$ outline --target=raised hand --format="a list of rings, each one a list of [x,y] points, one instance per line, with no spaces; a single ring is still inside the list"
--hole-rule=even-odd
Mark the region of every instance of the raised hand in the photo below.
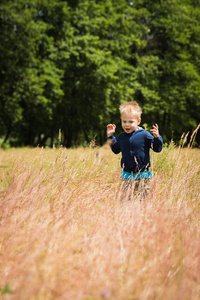
[[[115,132],[116,125],[114,124],[108,124],[107,127],[107,137],[108,137],[112,136]]]
[[[154,125],[153,126],[151,130],[150,130],[153,136],[156,138],[159,136],[159,128],[157,124],[156,124]]]

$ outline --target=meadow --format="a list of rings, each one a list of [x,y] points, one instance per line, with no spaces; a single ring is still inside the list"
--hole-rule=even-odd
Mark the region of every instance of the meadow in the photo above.
[[[0,150],[0,299],[33,300],[100,300],[104,299],[121,300],[149,300],[153,299],[166,300],[200,300],[200,149],[188,147],[176,147],[172,143],[159,154],[151,152],[153,177],[151,193],[142,201],[136,197],[131,201],[121,202],[120,195],[120,155],[114,155],[107,144],[101,148],[95,147],[72,149],[59,148],[59,149],[30,148]]]

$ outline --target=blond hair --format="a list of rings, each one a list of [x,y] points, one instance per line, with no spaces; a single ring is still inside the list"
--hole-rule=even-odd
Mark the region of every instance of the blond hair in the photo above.
[[[140,118],[142,113],[142,110],[138,103],[135,101],[129,101],[131,102],[126,102],[120,105],[119,109],[121,116],[124,113],[130,113],[134,115],[136,117]]]

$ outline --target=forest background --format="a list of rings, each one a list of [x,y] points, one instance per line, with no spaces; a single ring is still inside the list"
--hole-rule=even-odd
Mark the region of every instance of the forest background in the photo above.
[[[58,131],[62,134],[62,144],[67,147],[85,145],[95,137],[100,146],[104,143],[106,136],[106,124],[111,122],[117,124],[117,133],[121,130],[118,108],[120,103],[134,99],[143,107],[142,124],[147,130],[156,122],[165,141],[179,141],[183,132],[193,131],[198,125],[200,118],[200,0],[133,0],[70,0],[66,1],[52,0],[2,0],[0,6],[0,143],[2,147],[19,146],[53,146],[58,140]]]

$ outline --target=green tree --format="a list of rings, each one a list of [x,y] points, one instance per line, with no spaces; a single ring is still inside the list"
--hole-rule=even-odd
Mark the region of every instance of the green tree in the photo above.
[[[41,6],[36,0],[36,2],[21,0],[16,3],[9,1],[1,5],[1,31],[2,43],[0,44],[1,66],[0,102],[1,108],[1,114],[2,130],[1,135],[5,134],[5,142],[10,134],[16,138],[18,144],[26,144],[33,145],[37,135],[39,140],[41,135],[50,130],[55,103],[62,95],[62,90],[60,90],[62,71],[56,67],[55,60],[55,53],[57,53],[56,45],[53,38],[47,34],[51,29],[51,25],[40,19],[44,16],[44,10],[51,7],[50,1],[43,1]]]
[[[199,67],[200,41],[200,8],[196,1],[191,1],[167,0],[165,1],[134,1],[135,7],[138,9],[142,7],[149,11],[143,22],[147,28],[146,41],[146,46],[141,53],[137,53],[138,56],[137,63],[139,73],[138,80],[142,87],[137,91],[136,96],[140,101],[144,107],[144,116],[149,124],[153,119],[160,123],[164,136],[168,139],[170,139],[174,130],[174,138],[178,140],[184,131],[193,130],[197,125],[200,119],[200,71]]]
[[[140,103],[143,109],[143,122],[150,126],[155,122],[159,123],[162,134],[166,140],[170,140],[174,130],[174,137],[177,141],[184,131],[193,130],[197,125],[200,119],[200,21],[199,0],[167,0],[163,1],[139,0],[132,1],[122,0],[79,0],[75,1],[43,0],[20,0],[16,2],[2,0],[0,6],[0,136],[16,145],[44,145],[49,141],[52,146],[60,128],[63,134],[63,144],[68,147],[85,143],[96,137],[101,145],[105,139],[105,128],[107,123],[114,122],[120,126],[118,107],[122,102],[134,99]]]
[[[130,46],[133,40],[139,43],[134,34],[140,31],[135,20],[137,16],[136,10],[128,6],[126,1],[110,1],[80,1],[72,13],[72,24],[74,31],[71,50],[69,59],[62,63],[65,68],[65,74],[63,80],[63,89],[65,94],[61,108],[64,113],[62,128],[64,128],[64,138],[66,146],[71,146],[73,140],[79,144],[83,139],[89,142],[96,135],[102,144],[105,137],[105,125],[113,119],[118,120],[118,107],[121,102],[132,99],[134,93],[136,74],[136,70],[129,62],[131,58]]]

